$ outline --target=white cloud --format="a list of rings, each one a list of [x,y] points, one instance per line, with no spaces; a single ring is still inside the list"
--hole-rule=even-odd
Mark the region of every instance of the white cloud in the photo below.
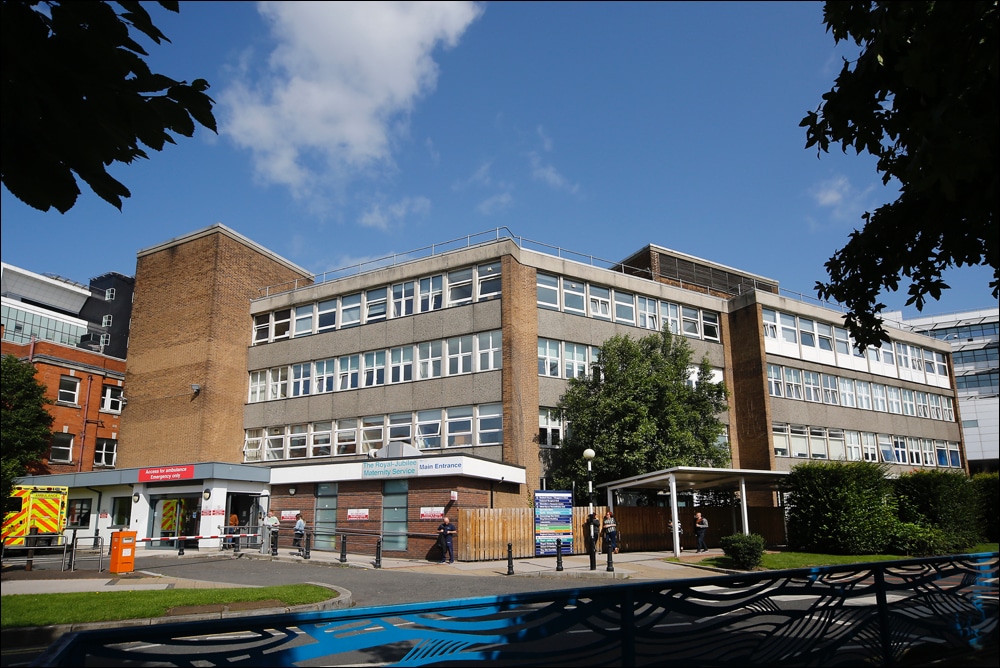
[[[438,70],[432,56],[435,47],[454,47],[465,30],[484,10],[473,2],[423,3],[374,2],[264,2],[257,4],[277,43],[263,72],[244,70],[244,75],[219,95],[220,128],[238,145],[251,151],[258,176],[265,182],[288,186],[296,196],[309,196],[319,181],[392,164],[391,145],[395,132],[406,125],[406,117],[418,99],[435,88]]]
[[[371,227],[386,230],[394,223],[402,222],[409,215],[424,216],[430,212],[431,203],[428,198],[420,196],[412,198],[406,197],[397,202],[388,204],[376,203],[361,215],[358,221],[363,227]]]
[[[861,217],[865,211],[872,207],[871,196],[875,186],[871,186],[860,191],[852,185],[845,175],[836,175],[831,178],[821,182],[810,189],[809,193],[818,206],[829,211],[831,218],[837,221],[861,224]]]
[[[542,146],[544,151],[549,152],[553,149],[553,144],[552,140],[546,133],[543,126],[539,125],[536,130],[539,137],[542,142]]]
[[[425,145],[428,151],[431,162],[434,165],[438,165],[440,162],[441,155],[434,145],[433,141],[429,137],[425,141]]]
[[[530,152],[529,157],[531,164],[531,173],[533,178],[544,183],[557,190],[566,190],[572,193],[576,193],[579,189],[578,184],[572,183],[565,177],[552,165],[543,162],[536,152]]]
[[[493,164],[492,159],[484,162],[478,167],[474,173],[467,178],[457,181],[453,184],[452,189],[458,191],[470,186],[488,186],[492,185],[491,169]]]
[[[512,196],[508,193],[501,193],[490,197],[483,201],[477,206],[477,210],[484,215],[491,215],[502,211],[508,208],[512,202]]]

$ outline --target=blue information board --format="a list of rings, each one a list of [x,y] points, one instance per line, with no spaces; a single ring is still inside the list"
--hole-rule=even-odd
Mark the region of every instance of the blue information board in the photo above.
[[[539,491],[535,490],[534,494],[535,556],[556,556],[556,539],[561,539],[561,550],[563,554],[572,554],[573,535],[572,530],[572,491]]]

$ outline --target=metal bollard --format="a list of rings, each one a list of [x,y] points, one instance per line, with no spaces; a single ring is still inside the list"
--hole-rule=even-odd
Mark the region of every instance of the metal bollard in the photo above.
[[[278,557],[278,530],[272,528],[271,535],[271,557]]]
[[[311,543],[311,533],[307,532],[304,539],[303,550],[302,558],[306,560],[310,559]]]
[[[176,542],[178,547],[178,556],[183,556],[185,552],[184,551],[184,543],[185,541],[180,538],[179,536]]]
[[[347,536],[345,533],[342,537],[340,559],[339,559],[340,563],[347,563]]]
[[[509,542],[507,545],[507,575],[514,575],[514,569],[512,551],[512,543]]]
[[[561,573],[564,569],[563,565],[562,548],[562,542],[560,538],[557,538],[555,542],[556,544],[556,553],[557,560],[556,571]]]
[[[614,572],[613,557],[613,550],[609,549],[607,553],[607,565],[606,572]]]
[[[376,556],[374,566],[377,570],[381,568],[382,550],[382,538],[378,538],[376,546]]]
[[[237,531],[240,532],[236,534],[234,538],[233,549],[234,554],[239,554],[241,548],[240,547],[241,540],[242,528],[238,528]]]

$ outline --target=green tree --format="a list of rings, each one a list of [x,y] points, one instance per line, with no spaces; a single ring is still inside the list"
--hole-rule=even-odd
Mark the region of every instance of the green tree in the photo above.
[[[559,450],[551,451],[550,473],[557,487],[570,490],[574,482],[587,480],[587,467],[581,453],[591,447],[597,454],[592,464],[596,482],[605,482],[677,466],[727,466],[730,460],[729,447],[721,441],[726,428],[717,416],[726,410],[728,393],[724,384],[712,382],[712,369],[707,359],[700,361],[696,384],[689,384],[689,370],[693,365],[693,352],[684,338],[672,336],[667,330],[635,340],[628,336],[614,336],[601,346],[599,359],[585,378],[572,378],[558,406],[567,424],[567,433]]]
[[[52,402],[45,397],[45,387],[35,379],[36,369],[31,363],[21,361],[13,355],[4,355],[0,361],[0,486],[0,498],[5,499],[10,495],[16,478],[25,474],[29,466],[39,461],[47,450],[51,437],[51,426],[53,419],[46,409],[46,405]]]
[[[64,214],[74,205],[80,192],[76,177],[81,179],[100,197],[120,209],[131,191],[105,171],[114,162],[130,164],[135,158],[149,158],[142,145],[158,151],[174,140],[171,133],[192,137],[196,122],[216,132],[212,100],[205,92],[210,85],[201,78],[189,84],[152,72],[142,58],[149,55],[129,34],[132,27],[157,44],[167,40],[138,1],[119,1],[120,14],[110,2],[38,0],[6,0],[2,1],[2,148],[0,159],[3,185],[19,200],[44,212],[53,207]],[[177,13],[179,3],[161,0],[160,6]]]
[[[877,300],[884,289],[897,292],[901,275],[909,280],[907,303],[922,309],[928,296],[937,299],[948,286],[941,277],[947,267],[985,264],[995,271],[990,285],[994,299],[1000,292],[1000,232],[997,225],[998,179],[998,22],[997,1],[956,2],[825,2],[824,20],[835,41],[852,40],[861,50],[855,61],[847,61],[817,111],[808,113],[799,125],[806,128],[807,146],[826,153],[833,144],[874,155],[885,185],[894,179],[900,187],[897,199],[863,215],[864,226],[850,234],[848,243],[825,264],[830,281],[816,283],[818,295],[847,305],[846,325],[861,346],[877,344],[885,338],[879,314],[885,305]]]

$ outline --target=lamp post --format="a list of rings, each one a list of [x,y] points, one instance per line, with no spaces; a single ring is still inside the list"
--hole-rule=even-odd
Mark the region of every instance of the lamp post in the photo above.
[[[592,461],[596,454],[593,449],[587,448],[582,454],[587,463],[588,477],[588,490],[589,500],[588,515],[586,524],[587,536],[587,549],[590,560],[590,570],[596,570],[596,554],[597,534],[596,519],[594,515],[593,479],[592,470]]]

